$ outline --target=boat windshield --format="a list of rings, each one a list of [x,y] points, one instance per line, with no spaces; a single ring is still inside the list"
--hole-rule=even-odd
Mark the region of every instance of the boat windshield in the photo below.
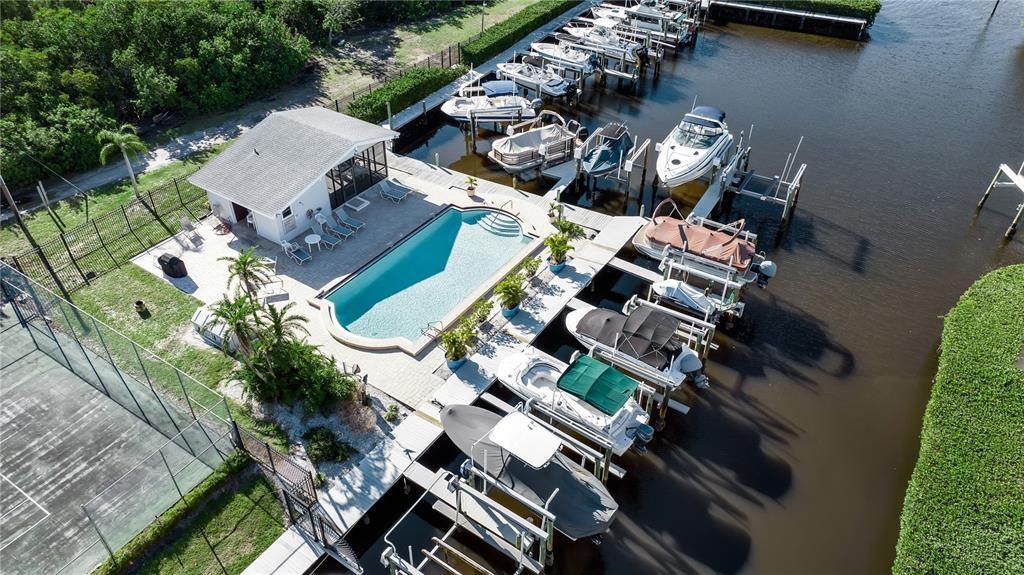
[[[712,127],[684,121],[675,132],[674,137],[675,142],[683,146],[695,149],[705,149],[713,145],[718,138],[722,135],[723,131],[722,127]]]

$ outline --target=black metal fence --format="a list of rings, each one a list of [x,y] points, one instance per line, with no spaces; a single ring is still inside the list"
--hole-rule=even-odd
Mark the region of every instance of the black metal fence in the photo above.
[[[44,264],[42,257],[47,259],[55,275],[67,290],[71,291],[118,267],[143,251],[181,231],[181,220],[183,215],[194,221],[210,212],[205,191],[187,181],[185,176],[181,176],[153,190],[143,193],[117,208],[63,232],[56,237],[39,243],[39,247],[10,257],[10,262],[21,272],[51,289],[58,289],[57,283]]]
[[[389,71],[372,83],[349,94],[336,99],[326,107],[332,108],[337,112],[344,113],[350,103],[360,97],[368,94],[379,88],[384,84],[401,76],[411,70],[417,68],[446,68],[463,64],[462,46],[478,39],[481,34],[477,34],[465,41],[447,47],[412,64]],[[399,110],[393,110],[396,114]]]

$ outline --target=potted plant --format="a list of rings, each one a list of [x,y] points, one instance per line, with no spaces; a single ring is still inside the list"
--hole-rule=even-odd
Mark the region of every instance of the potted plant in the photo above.
[[[572,241],[584,238],[586,234],[584,228],[578,224],[562,218],[558,218],[553,224],[560,234],[564,235],[568,241]]]
[[[447,367],[450,371],[455,371],[467,361],[468,357],[468,347],[472,334],[465,324],[461,323],[451,327],[440,335],[441,345],[445,352]]]
[[[525,290],[523,286],[524,279],[521,272],[517,271],[504,279],[496,286],[495,291],[502,308],[502,316],[509,319],[518,313],[520,304],[525,295]]]
[[[478,180],[477,178],[470,176],[469,175],[465,181],[467,194],[471,197],[475,195],[475,191],[477,186]]]
[[[548,208],[547,215],[549,219],[552,224],[559,220],[559,206],[558,202],[550,202]]]
[[[531,258],[524,261],[521,265],[521,269],[524,271],[527,278],[531,278],[535,276],[540,267],[542,263],[541,258]]]
[[[559,273],[566,265],[567,255],[569,251],[573,249],[567,236],[562,233],[556,233],[545,238],[544,243],[550,252],[548,261],[550,270],[554,273]]]

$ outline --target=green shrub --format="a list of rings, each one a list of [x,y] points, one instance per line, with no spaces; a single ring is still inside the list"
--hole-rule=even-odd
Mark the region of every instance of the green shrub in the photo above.
[[[342,373],[336,368],[333,358],[320,352],[316,346],[297,340],[282,341],[268,352],[266,356],[256,361],[257,369],[261,367],[259,362],[265,359],[272,365],[273,396],[267,395],[270,391],[265,389],[265,382],[257,377],[248,366],[244,366],[241,373],[246,390],[262,401],[290,401],[301,400],[307,412],[312,413],[354,398],[359,383],[354,376]]]
[[[462,51],[463,61],[479,65],[507,49],[534,30],[579,3],[579,0],[541,0],[502,22],[492,26],[485,30],[478,39],[463,46]]]
[[[520,305],[525,296],[525,289],[523,285],[525,279],[522,273],[517,270],[502,280],[495,288],[495,292],[503,309],[510,310],[515,308]]]
[[[968,289],[944,320],[938,369],[924,417],[919,457],[907,488],[893,570],[894,574],[969,574],[1024,573],[1024,397],[1024,371],[1014,366],[1024,344],[1024,264],[1001,268],[984,276]]]
[[[340,441],[331,429],[321,426],[317,426],[309,429],[302,437],[307,441],[306,452],[311,461],[316,464],[324,462],[343,462],[357,452],[348,443]]]
[[[227,480],[243,470],[250,462],[249,456],[241,452],[236,452],[230,456],[202,482],[186,494],[184,502],[180,500],[158,517],[153,522],[93,571],[93,575],[113,575],[123,572],[125,568],[142,557],[160,540],[169,533],[190,510],[195,503],[203,499]]]
[[[875,17],[881,8],[881,0],[746,0],[753,3],[769,5],[774,7],[823,13],[841,16],[846,16],[867,19],[869,24],[873,23]]]
[[[450,68],[414,68],[397,78],[386,83],[372,92],[358,98],[351,102],[346,110],[346,114],[373,123],[377,123],[387,119],[387,106],[390,101],[392,113],[397,113],[402,110],[454,81],[467,72],[463,65]]]

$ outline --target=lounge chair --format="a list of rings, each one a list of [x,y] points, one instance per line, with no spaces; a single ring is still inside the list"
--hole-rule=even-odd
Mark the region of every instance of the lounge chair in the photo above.
[[[332,234],[342,239],[347,239],[355,232],[348,228],[330,223],[323,214],[319,213],[315,217],[315,221],[319,226],[319,232],[322,238],[327,236],[328,234]]]
[[[365,227],[365,223],[359,219],[349,216],[343,207],[338,207],[332,214],[334,221],[339,224],[349,228],[353,231],[357,231]]]
[[[296,244],[286,241],[282,241],[281,245],[286,254],[297,263],[300,265],[312,259],[312,256],[305,250]]]
[[[381,197],[389,200],[395,203],[399,203],[407,197],[412,190],[396,180],[386,179],[380,182],[380,193]]]
[[[327,232],[322,225],[321,226],[318,221],[315,226],[315,230],[320,237],[320,242],[321,246],[326,245],[332,250],[341,243],[342,239],[336,237]]]

